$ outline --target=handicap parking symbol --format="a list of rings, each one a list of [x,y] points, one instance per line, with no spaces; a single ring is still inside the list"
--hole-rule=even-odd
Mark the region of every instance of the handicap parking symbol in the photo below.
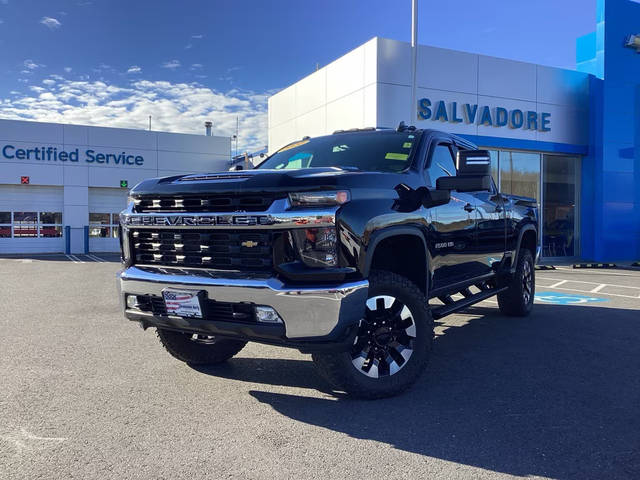
[[[539,292],[535,294],[535,298],[540,301],[546,303],[562,305],[583,304],[597,302],[606,302],[608,299],[575,294],[552,292]]]

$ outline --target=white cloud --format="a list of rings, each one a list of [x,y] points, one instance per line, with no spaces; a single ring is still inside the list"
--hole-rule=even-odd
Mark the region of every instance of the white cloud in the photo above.
[[[174,60],[176,59],[163,63],[162,67],[164,68],[171,69],[176,69],[180,67],[181,66],[181,62],[178,60]]]
[[[235,133],[236,115],[240,120],[239,150],[253,151],[264,147],[267,143],[267,97],[270,92],[263,94],[235,89],[227,92],[214,90],[196,83],[173,83],[165,81],[137,80],[122,86],[93,81],[62,80],[47,90],[37,87],[24,96],[0,98],[0,117],[4,118],[144,129],[148,123],[148,116],[152,115],[153,130],[200,134],[204,132],[204,121],[209,120],[213,122],[215,135],[230,136]]]
[[[202,34],[195,34],[191,36],[191,38],[196,39],[201,39],[205,36]]]
[[[56,81],[52,79],[44,79],[42,82],[43,84],[48,86],[52,86],[56,84]]]
[[[130,67],[129,68],[127,71],[128,74],[138,74],[142,72],[142,71],[141,67],[134,65]]]
[[[195,63],[191,65],[190,70],[195,70],[200,69],[204,66],[203,65],[199,63]]]
[[[52,30],[59,28],[62,26],[61,22],[60,22],[56,19],[52,17],[48,17],[44,16],[40,21],[40,23]]]
[[[190,49],[194,46],[190,43],[186,45],[185,48],[186,49]]]
[[[70,73],[72,71],[72,67],[64,67],[64,71],[68,73]]]
[[[28,59],[23,62],[24,67],[30,70],[33,70],[39,67],[42,67],[43,65],[35,63],[33,60],[29,59]]]

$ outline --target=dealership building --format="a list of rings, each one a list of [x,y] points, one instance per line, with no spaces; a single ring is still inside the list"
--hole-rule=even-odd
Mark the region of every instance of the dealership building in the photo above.
[[[129,189],[142,180],[151,177],[226,170],[230,161],[230,138],[204,135],[195,135],[112,128],[7,120],[0,120],[0,254],[57,252],[64,253],[114,252],[119,250],[117,223],[119,212],[124,209]]]
[[[329,134],[336,130],[372,127],[396,127],[401,120],[420,128],[431,128],[458,134],[491,151],[494,177],[502,192],[534,197],[540,202],[542,254],[547,261],[569,261],[628,262],[640,260],[640,54],[640,3],[628,0],[598,0],[596,30],[577,40],[577,71],[419,45],[417,52],[416,83],[416,105],[412,101],[412,49],[410,44],[382,38],[375,38],[271,97],[269,101],[268,135],[270,152],[302,137]]]

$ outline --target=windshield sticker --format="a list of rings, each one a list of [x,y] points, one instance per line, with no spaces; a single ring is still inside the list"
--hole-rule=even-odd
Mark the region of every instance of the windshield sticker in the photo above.
[[[385,155],[385,159],[394,160],[407,160],[409,155],[408,154],[396,153],[388,153]]]
[[[333,147],[332,152],[333,153],[341,152],[345,151],[349,149],[349,146],[347,145],[338,145]]]
[[[279,150],[278,150],[277,154],[278,153],[292,149],[305,144],[309,142],[309,140],[304,140],[296,142],[287,145]]]
[[[412,139],[416,137],[413,135],[407,135],[409,136],[406,138]]]
[[[412,143],[410,142],[406,142],[403,144],[403,148],[410,148],[412,147]]]

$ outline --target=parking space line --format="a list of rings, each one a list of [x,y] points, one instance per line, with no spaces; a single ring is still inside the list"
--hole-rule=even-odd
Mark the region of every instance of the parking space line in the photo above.
[[[93,261],[102,263],[106,261],[96,256],[91,254],[87,254],[87,256],[93,260]]]
[[[87,263],[83,261],[83,260],[72,254],[66,256],[73,258],[71,259],[73,259],[75,263]]]
[[[596,293],[603,289],[603,288],[607,286],[607,284],[601,284],[599,285],[591,290],[590,289],[590,293]]]
[[[575,275],[583,275],[587,274],[591,276],[592,275],[596,275],[619,276],[627,276],[638,277],[639,275],[631,273],[611,272],[585,271],[585,269],[580,269],[577,271],[571,268],[560,267],[556,267],[556,270],[562,271],[568,274]]]
[[[630,295],[616,294],[604,292],[598,292],[602,295],[605,295],[624,298],[639,299],[640,299],[640,295],[636,296]],[[556,287],[556,289],[583,293],[591,293],[587,290],[583,290],[561,287]],[[550,287],[546,287],[544,288],[548,288]]]
[[[568,282],[568,280],[562,280],[558,282],[551,285],[545,288],[555,288]]]
[[[610,287],[628,289],[632,289],[640,291],[640,287],[636,287],[623,285],[607,284],[605,284],[605,286]],[[586,284],[599,286],[601,284],[597,282],[592,282],[576,280],[566,280],[566,282]],[[552,278],[546,277],[536,277],[543,280],[558,280]]]

